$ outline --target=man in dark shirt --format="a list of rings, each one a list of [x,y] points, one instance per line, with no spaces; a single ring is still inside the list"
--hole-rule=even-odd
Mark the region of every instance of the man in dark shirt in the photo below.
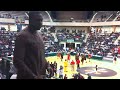
[[[45,58],[45,54],[44,45],[41,35],[37,30],[41,30],[40,29],[42,26],[42,21],[43,19],[41,15],[40,16],[40,12],[36,11],[32,11],[30,12],[29,13],[29,23],[28,27],[27,27],[19,33],[18,34],[16,38],[15,45],[14,54],[14,58],[13,62],[15,67],[16,67],[17,71],[17,79],[43,79],[44,74],[45,76],[47,66],[47,62]]]
[[[63,52],[61,52],[61,62],[63,59]]]
[[[92,79],[90,74],[88,74],[88,78],[86,79]]]

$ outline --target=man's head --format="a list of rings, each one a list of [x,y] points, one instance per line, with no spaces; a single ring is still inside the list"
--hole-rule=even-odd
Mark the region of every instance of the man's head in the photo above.
[[[80,72],[77,74],[80,75]]]
[[[41,16],[39,11],[30,11],[29,14],[29,26],[34,30],[40,30],[41,26],[42,28],[42,23],[43,19],[42,16]]]

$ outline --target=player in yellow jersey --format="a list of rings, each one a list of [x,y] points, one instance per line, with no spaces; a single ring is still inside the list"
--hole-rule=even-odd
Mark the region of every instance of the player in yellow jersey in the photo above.
[[[64,72],[67,72],[68,63],[66,59],[64,62]]]

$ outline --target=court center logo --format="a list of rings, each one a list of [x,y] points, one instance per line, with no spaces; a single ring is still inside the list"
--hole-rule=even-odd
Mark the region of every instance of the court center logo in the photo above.
[[[86,74],[84,75],[90,74],[92,76],[102,77],[106,77],[113,76],[117,74],[118,73],[113,70],[107,68],[99,67],[98,67],[97,72],[95,67],[81,67],[79,71],[77,71],[81,73],[82,74]]]

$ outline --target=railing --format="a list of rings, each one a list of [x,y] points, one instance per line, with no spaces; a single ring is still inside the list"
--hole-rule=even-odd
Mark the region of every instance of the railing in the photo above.
[[[8,58],[4,57],[3,56],[1,63],[1,71],[2,75],[6,75],[6,79],[9,79],[9,75],[10,67],[10,62],[12,62],[12,60]]]

